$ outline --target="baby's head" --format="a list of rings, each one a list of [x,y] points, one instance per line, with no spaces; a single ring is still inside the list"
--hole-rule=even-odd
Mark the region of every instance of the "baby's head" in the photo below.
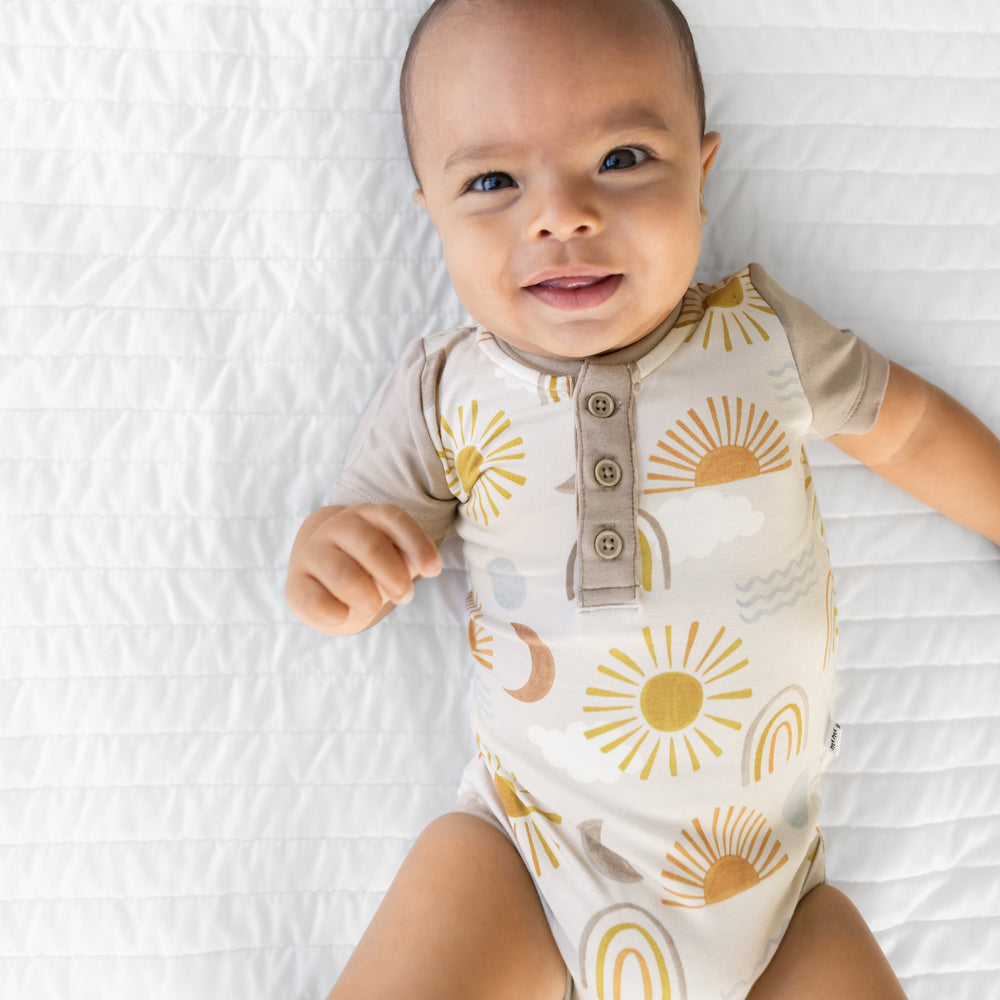
[[[641,339],[671,314],[694,275],[700,243],[702,185],[718,148],[718,135],[704,133],[704,94],[690,30],[671,0],[437,0],[414,31],[400,83],[408,150],[420,186],[414,198],[428,210],[442,241],[452,282],[470,314],[498,337],[529,352],[556,357],[583,357],[612,351]]]
[[[402,112],[404,136],[411,166],[418,177],[414,155],[412,76],[421,40],[437,21],[460,8],[467,8],[474,18],[477,12],[494,5],[490,0],[434,0],[421,17],[410,38],[400,77],[400,103]],[[706,126],[706,109],[704,84],[697,53],[690,27],[684,15],[672,0],[655,0],[655,5],[661,9],[665,19],[663,26],[671,36],[687,69],[688,79],[702,134]],[[517,16],[518,4],[508,4],[511,16]],[[618,0],[607,0],[607,5],[626,6]]]

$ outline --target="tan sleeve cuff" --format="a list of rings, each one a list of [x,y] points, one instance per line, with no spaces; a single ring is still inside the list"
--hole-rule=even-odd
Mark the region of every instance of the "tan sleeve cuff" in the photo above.
[[[783,326],[798,369],[798,375],[813,413],[812,434],[824,438],[839,434],[862,434],[872,429],[878,416],[889,378],[889,362],[848,330],[841,330],[829,323],[805,303],[791,295],[758,264],[750,264],[750,277],[755,288],[774,310]]]

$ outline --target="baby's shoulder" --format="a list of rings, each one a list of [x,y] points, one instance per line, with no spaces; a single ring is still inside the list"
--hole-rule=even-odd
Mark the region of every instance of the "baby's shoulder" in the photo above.
[[[482,329],[474,325],[463,325],[428,334],[411,343],[411,347],[418,345],[421,349],[424,356],[429,358],[440,352],[449,354],[458,349],[474,348],[483,333]]]

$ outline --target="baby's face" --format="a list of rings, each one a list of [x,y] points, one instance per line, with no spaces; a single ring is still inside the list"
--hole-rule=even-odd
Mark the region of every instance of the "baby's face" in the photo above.
[[[413,80],[415,160],[422,184],[414,198],[426,207],[441,238],[452,284],[469,313],[496,336],[526,351],[550,357],[579,358],[615,350],[639,340],[669,316],[693,278],[700,249],[702,217],[701,189],[720,140],[714,132],[703,139],[683,60],[658,11],[644,0],[608,4],[586,0],[537,0],[514,13],[502,3],[444,19],[423,39]]]

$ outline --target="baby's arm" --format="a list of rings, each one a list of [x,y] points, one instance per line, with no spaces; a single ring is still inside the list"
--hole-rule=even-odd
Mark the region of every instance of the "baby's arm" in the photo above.
[[[893,364],[884,400],[875,427],[864,435],[840,435],[830,438],[835,445],[889,481],[963,525],[981,533],[1000,545],[1000,441],[984,424],[948,394],[904,368]]]
[[[405,511],[391,504],[365,504],[354,506],[334,506],[318,509],[303,523],[293,544],[286,583],[286,599],[293,612],[305,624],[330,636],[354,635],[377,623],[397,605],[407,603],[413,598],[413,580],[420,576],[437,576],[441,570],[441,559],[435,544],[420,525]]]

